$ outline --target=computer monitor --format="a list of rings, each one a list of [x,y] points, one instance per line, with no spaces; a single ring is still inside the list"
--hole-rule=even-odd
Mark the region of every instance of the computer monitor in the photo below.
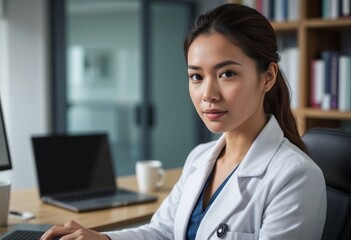
[[[1,100],[0,102],[0,171],[3,170],[7,170],[12,169],[12,167],[9,149],[8,144],[5,127],[4,118],[1,105]]]

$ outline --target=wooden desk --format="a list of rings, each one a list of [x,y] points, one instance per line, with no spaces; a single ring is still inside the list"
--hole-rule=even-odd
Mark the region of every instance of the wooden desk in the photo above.
[[[77,213],[46,204],[42,203],[39,198],[39,194],[37,189],[32,189],[15,191],[11,193],[10,208],[11,210],[20,211],[27,211],[35,214],[36,218],[26,221],[20,220],[13,217],[9,217],[8,222],[9,223],[8,228],[20,223],[43,224],[54,224],[52,225],[62,224],[70,220],[74,220],[86,227],[94,229],[98,231],[105,231],[125,226],[127,225],[149,220],[151,217],[168,194],[178,179],[181,173],[181,169],[171,169],[167,171],[166,184],[156,192],[150,193],[158,196],[158,200],[156,202],[113,208],[82,213]],[[134,190],[137,190],[137,184],[135,176],[128,176],[118,178],[118,186]],[[7,230],[0,228],[0,232]]]

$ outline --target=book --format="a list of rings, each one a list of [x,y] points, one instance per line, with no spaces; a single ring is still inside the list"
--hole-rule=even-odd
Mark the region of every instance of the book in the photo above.
[[[337,19],[341,17],[346,17],[350,16],[351,1],[349,0],[322,0],[322,18],[327,19],[333,20]]]
[[[241,4],[242,4],[243,0],[227,0],[224,2],[228,3]]]
[[[349,56],[340,56],[339,59],[339,100],[338,98],[339,104],[339,108],[337,108],[341,111],[350,111],[351,109],[351,61],[351,57]]]
[[[272,11],[271,11],[272,9],[271,4],[272,6],[272,1],[270,0],[263,0],[262,13],[268,20],[271,20],[272,18]]]
[[[324,88],[324,92],[322,104],[322,109],[325,110],[335,109],[337,108],[338,88],[338,53],[335,51],[326,50],[321,52],[321,56],[325,64],[324,74],[325,74]]]
[[[287,20],[290,21],[296,21],[300,19],[300,1],[302,0],[287,0]]]
[[[259,12],[263,15],[264,15],[263,4],[263,0],[256,0],[256,10]]]
[[[276,0],[272,3],[274,3],[274,8],[273,6],[274,12],[274,16],[273,20],[277,22],[282,22],[286,20],[287,20],[287,0]]]
[[[330,0],[330,5],[329,16],[330,14],[329,18],[332,19],[336,19],[338,18],[340,14],[339,13],[339,8],[340,10],[339,3],[340,3],[339,0]]]
[[[321,59],[313,59],[311,63],[311,88],[310,86],[311,94],[311,100],[310,98],[312,108],[321,108],[324,91],[325,71],[324,73],[325,66],[325,62]]]
[[[292,108],[297,108],[298,106],[299,92],[299,86],[298,82],[299,78],[299,49],[296,47],[286,47],[281,50],[281,59],[280,64],[281,70],[284,74],[290,91],[291,105]]]
[[[331,109],[338,109],[338,104],[339,86],[338,88],[339,82],[339,56],[337,52],[331,52],[332,56],[331,56],[330,75],[330,82],[331,102]]]
[[[251,8],[256,9],[256,0],[242,0],[242,4]]]
[[[350,17],[351,15],[351,10],[350,12],[351,6],[351,0],[341,0],[340,8],[341,10],[341,16],[344,17]]]
[[[310,106],[313,108],[319,108],[319,105],[316,98],[316,67],[318,59],[313,59],[311,62],[310,67],[311,71],[310,69]]]

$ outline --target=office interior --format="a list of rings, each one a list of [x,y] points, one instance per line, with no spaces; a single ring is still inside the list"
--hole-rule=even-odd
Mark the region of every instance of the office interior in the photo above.
[[[226,2],[238,2],[220,0],[27,0],[0,0],[0,93],[13,166],[12,170],[0,172],[0,179],[10,179],[13,189],[31,188],[37,185],[34,167],[33,153],[30,138],[35,135],[42,135],[54,133],[65,133],[74,134],[96,132],[108,132],[117,176],[135,174],[135,161],[143,159],[157,159],[162,161],[166,169],[182,166],[188,154],[195,145],[219,137],[208,132],[198,117],[191,103],[188,93],[186,69],[182,47],[182,41],[187,28],[196,15]],[[305,121],[303,130],[312,127],[341,127],[350,130],[350,117],[349,113],[324,113],[308,109],[302,111]],[[317,28],[311,30],[310,40],[321,38],[325,48],[330,45],[334,47],[333,38]],[[339,24],[346,37],[341,37],[341,45],[349,45],[350,35],[350,22]],[[277,24],[278,34],[289,39],[292,31],[299,28],[293,24],[280,28]],[[304,89],[297,105],[308,106],[310,88]],[[302,46],[309,55],[300,58],[311,60],[312,52],[321,50],[308,44]],[[306,10],[305,18],[321,18],[312,8]],[[300,69],[300,76],[311,74],[305,69]],[[322,5],[317,0],[310,3],[316,7]],[[300,41],[299,37],[295,35],[295,41]],[[309,61],[303,61],[305,65],[309,65]],[[320,120],[316,115],[324,115]],[[346,51],[351,55],[349,47]]]
[[[142,159],[157,159],[163,161],[165,168],[180,167],[184,162],[188,153],[195,145],[212,137],[204,131],[188,96],[186,69],[182,49],[182,41],[187,27],[196,14],[219,5],[224,1],[196,1],[92,0],[69,0],[65,1],[33,0],[0,0],[0,91],[13,169],[0,172],[0,180],[11,180],[12,190],[31,188],[37,186],[31,140],[31,136],[58,133],[77,134],[95,132],[108,132],[113,156],[118,165],[117,176],[135,174],[135,161]]]

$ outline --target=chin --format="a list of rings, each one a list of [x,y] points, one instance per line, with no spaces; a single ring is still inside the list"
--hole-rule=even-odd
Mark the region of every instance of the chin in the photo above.
[[[211,133],[216,134],[223,134],[225,132],[221,131],[214,131],[210,130]]]
[[[206,124],[206,126],[210,132],[211,131],[212,133],[219,134],[224,132],[226,131],[222,128],[218,126],[211,126],[211,124]]]

